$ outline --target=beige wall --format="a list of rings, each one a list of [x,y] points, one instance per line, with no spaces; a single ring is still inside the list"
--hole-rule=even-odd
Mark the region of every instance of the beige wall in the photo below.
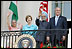
[[[33,19],[32,24],[35,24],[35,20],[38,15],[38,9],[40,6],[40,2],[42,1],[18,1],[18,7],[17,5],[18,9],[18,17],[19,15],[18,23],[22,23],[20,24],[25,25],[26,24],[25,17],[27,15],[31,15]],[[8,30],[6,18],[8,13],[9,10],[10,12],[9,7],[11,1],[1,1],[1,30]],[[13,15],[9,15],[11,16],[8,18],[10,18],[10,23],[11,21],[11,17]]]

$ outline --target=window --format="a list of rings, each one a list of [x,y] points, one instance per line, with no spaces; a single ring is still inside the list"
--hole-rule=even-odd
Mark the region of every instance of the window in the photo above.
[[[61,15],[66,17],[68,19],[66,20],[71,20],[71,1],[52,1],[52,18],[55,14],[55,11],[54,11],[56,7],[60,7],[61,9]]]

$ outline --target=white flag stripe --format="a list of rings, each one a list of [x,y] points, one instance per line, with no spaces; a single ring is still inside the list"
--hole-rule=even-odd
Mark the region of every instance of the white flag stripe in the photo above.
[[[47,4],[47,2],[43,2],[43,4]]]
[[[43,11],[43,9],[40,10]]]
[[[12,1],[15,5],[16,5],[16,1]]]
[[[43,2],[42,0],[41,2]]]
[[[43,6],[43,4],[39,5],[42,6]]]
[[[43,8],[46,10],[46,7]]]

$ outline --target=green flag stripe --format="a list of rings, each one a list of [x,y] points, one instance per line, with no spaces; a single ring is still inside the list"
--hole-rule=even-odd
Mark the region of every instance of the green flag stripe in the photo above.
[[[11,1],[9,9],[12,10],[13,14],[12,16],[12,20],[15,19],[16,19],[17,22],[18,18],[18,15],[17,6],[12,2]]]

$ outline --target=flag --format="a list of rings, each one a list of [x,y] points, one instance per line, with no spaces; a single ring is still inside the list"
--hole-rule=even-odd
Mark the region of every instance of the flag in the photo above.
[[[18,20],[18,16],[17,5],[17,1],[11,1],[9,8],[13,13],[12,18],[12,20],[16,20],[17,21]]]
[[[45,14],[47,18],[46,22],[47,21],[49,21],[50,17],[49,6],[49,5],[48,1],[41,1],[39,11],[42,11],[42,14]]]

